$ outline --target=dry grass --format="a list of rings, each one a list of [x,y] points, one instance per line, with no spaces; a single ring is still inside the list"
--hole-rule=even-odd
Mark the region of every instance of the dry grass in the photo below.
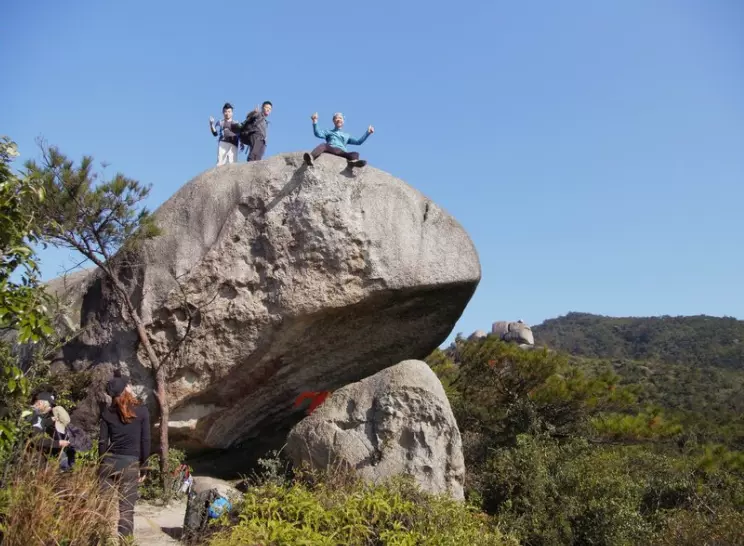
[[[12,469],[5,486],[0,493],[0,542],[5,546],[33,546],[37,545],[72,546],[84,546],[105,544],[112,534],[112,525],[117,515],[116,503],[113,494],[101,494],[95,465],[89,463],[80,465],[72,472],[60,473],[54,460],[40,464],[37,457],[27,454]]]

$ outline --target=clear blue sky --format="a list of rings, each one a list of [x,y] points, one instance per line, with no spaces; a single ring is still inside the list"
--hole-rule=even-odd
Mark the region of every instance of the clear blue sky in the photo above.
[[[296,151],[316,145],[308,116],[317,110],[325,123],[337,109],[347,114],[347,129],[359,134],[372,122],[378,132],[360,149],[373,165],[403,178],[453,214],[469,232],[480,254],[484,278],[455,330],[467,334],[496,320],[521,318],[533,324],[573,310],[612,315],[705,314],[744,317],[744,3],[739,0],[489,1],[432,2],[428,1],[322,2],[292,1],[210,3],[191,1],[12,1],[3,6],[0,33],[3,56],[0,131],[16,139],[25,158],[35,156],[34,138],[40,134],[75,158],[87,153],[153,186],[150,205],[154,209],[188,180],[214,164],[215,146],[206,124],[226,100],[235,103],[238,117],[266,98],[274,102],[267,154]],[[43,253],[45,277],[58,275],[63,255]]]

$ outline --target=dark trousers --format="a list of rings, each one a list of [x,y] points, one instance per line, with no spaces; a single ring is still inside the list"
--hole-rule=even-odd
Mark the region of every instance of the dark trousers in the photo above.
[[[248,142],[243,143],[250,147],[250,150],[247,159],[249,161],[256,161],[261,160],[265,152],[266,144],[264,137],[259,133],[251,133],[248,137]]]
[[[313,159],[317,159],[322,153],[326,153],[342,157],[350,161],[355,161],[359,159],[359,152],[348,152],[343,150],[339,148],[334,147],[326,143],[317,146],[311,153]]]
[[[134,507],[138,497],[139,462],[136,457],[131,457],[112,455],[106,455],[103,460],[99,469],[99,477],[101,481],[101,486],[104,491],[109,491],[113,489],[118,496],[119,512],[118,533],[123,536],[132,536],[134,527]]]

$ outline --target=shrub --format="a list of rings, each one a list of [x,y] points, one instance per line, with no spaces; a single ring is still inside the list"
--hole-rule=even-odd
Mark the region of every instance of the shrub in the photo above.
[[[147,461],[146,465],[148,469],[145,480],[139,487],[139,494],[141,499],[148,500],[161,500],[166,502],[173,497],[178,495],[177,491],[180,489],[180,483],[176,483],[179,474],[179,470],[185,459],[185,452],[174,448],[170,448],[168,454],[167,468],[168,478],[166,481],[169,488],[168,492],[163,490],[159,460],[159,454],[152,454]]]
[[[0,492],[0,542],[5,546],[25,546],[32,544],[76,545],[103,544],[111,535],[116,515],[116,505],[112,494],[103,494],[100,489],[95,465],[78,464],[72,472],[60,473],[54,458],[47,463],[40,459],[37,453],[27,452],[11,470],[4,488]]]
[[[443,497],[432,496],[422,492],[409,479],[396,479],[382,485],[369,485],[352,477],[336,475],[332,478],[305,480],[284,484],[268,482],[249,489],[230,528],[222,528],[209,541],[210,546],[219,546],[271,544],[277,546],[349,546],[374,544],[396,546],[415,545],[446,546],[488,546],[517,545],[514,540],[501,534],[490,517],[475,512],[462,503]]]

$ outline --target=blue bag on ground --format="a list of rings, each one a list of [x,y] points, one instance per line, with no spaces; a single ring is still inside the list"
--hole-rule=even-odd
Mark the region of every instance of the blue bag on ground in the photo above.
[[[208,512],[209,517],[213,519],[219,518],[221,515],[227,511],[230,511],[232,507],[230,502],[224,497],[220,497],[213,502],[209,507]]]

